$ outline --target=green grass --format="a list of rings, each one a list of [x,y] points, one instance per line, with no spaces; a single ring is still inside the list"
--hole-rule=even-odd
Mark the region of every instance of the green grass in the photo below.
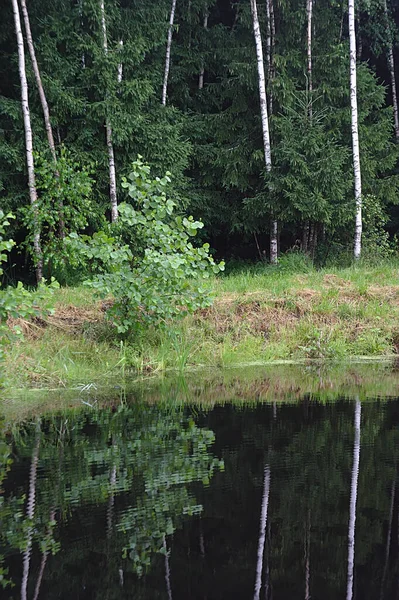
[[[95,300],[91,291],[83,288],[64,288],[57,292],[57,311],[46,328],[28,327],[25,340],[9,348],[5,369],[5,384],[8,389],[35,387],[70,387],[79,383],[118,381],[134,374],[159,374],[172,369],[183,372],[194,367],[229,367],[251,363],[262,364],[274,361],[332,360],[341,361],[360,356],[377,358],[393,356],[399,347],[399,262],[391,261],[375,267],[361,264],[347,268],[316,270],[305,262],[293,266],[283,260],[279,268],[262,265],[228,274],[214,280],[215,300],[212,308],[169,324],[161,330],[150,329],[122,343],[104,319],[101,303]]]

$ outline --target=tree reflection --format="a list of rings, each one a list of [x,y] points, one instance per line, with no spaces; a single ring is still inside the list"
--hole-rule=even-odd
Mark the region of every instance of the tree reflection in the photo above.
[[[101,528],[100,542],[95,549],[106,557],[119,590],[128,572],[139,576],[148,571],[155,555],[164,555],[168,592],[168,597],[172,598],[167,540],[187,517],[201,513],[202,507],[196,500],[191,490],[193,483],[208,484],[215,470],[222,468],[222,462],[211,455],[210,448],[214,441],[214,433],[208,429],[197,427],[192,418],[177,409],[134,405],[89,412],[73,412],[21,427],[6,444],[4,429],[0,441],[1,459],[0,482],[6,481],[11,467],[16,483],[1,496],[0,507],[2,525],[0,554],[5,557],[21,553],[23,558],[23,572],[13,571],[14,582],[20,586],[22,600],[32,597],[38,599],[49,555],[57,553],[58,528],[72,521],[82,508],[91,506],[105,515],[101,525],[97,522],[96,529]],[[3,585],[10,584],[4,567],[0,574]],[[36,551],[34,572],[31,567],[31,554]],[[11,460],[11,444],[16,459],[13,467]],[[42,555],[38,567],[38,549]]]

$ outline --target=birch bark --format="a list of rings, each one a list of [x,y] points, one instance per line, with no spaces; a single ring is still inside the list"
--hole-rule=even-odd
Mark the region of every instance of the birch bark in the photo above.
[[[29,16],[25,0],[20,0],[22,13],[25,27],[27,43],[30,56],[41,103],[44,118],[45,126],[48,142],[53,160],[57,163],[54,138],[51,124],[48,104],[43,85],[34,47],[30,24]]]
[[[112,126],[108,115],[107,115],[105,124],[106,130],[106,141],[108,152],[109,171],[110,191],[111,215],[111,221],[114,222],[118,219],[117,187],[116,189],[116,175],[114,151],[112,136]],[[108,49],[107,34],[105,13],[104,0],[100,0],[100,7],[102,27],[103,37],[103,48],[106,56],[108,53]]]
[[[162,93],[162,105],[166,107],[167,91],[169,74],[170,66],[171,50],[173,31],[174,20],[176,7],[176,0],[172,0],[172,4],[170,16],[168,34],[166,52],[165,66],[163,86]]]
[[[264,472],[264,479],[261,512],[257,559],[256,576],[254,596],[254,600],[259,600],[262,583],[263,560],[266,538],[267,521],[270,490],[270,466],[266,464]]]
[[[356,56],[355,12],[354,0],[349,0],[348,4],[349,14],[349,30],[350,52],[350,90],[351,112],[351,123],[354,177],[355,197],[356,210],[355,223],[354,254],[355,259],[360,258],[361,252],[362,228],[362,199],[361,176],[358,124],[357,87]]]
[[[308,88],[309,97],[308,102],[308,110],[309,118],[312,119],[312,94],[313,90],[312,69],[312,27],[313,5],[313,0],[307,0],[307,66]]]
[[[25,136],[26,157],[28,174],[28,182],[30,199],[33,215],[33,245],[36,264],[36,278],[38,283],[41,281],[43,273],[43,262],[41,246],[38,207],[38,202],[35,177],[33,150],[33,140],[30,116],[28,93],[28,87],[26,75],[24,43],[21,25],[19,9],[17,0],[11,0],[13,10],[18,51],[19,67],[19,72],[21,88],[21,99]]]
[[[392,38],[392,34],[389,17],[387,4],[387,0],[383,0],[384,15],[385,15],[387,33],[389,41],[388,50],[388,63],[390,72],[391,82],[391,86],[393,105],[394,114],[395,134],[396,140],[399,141],[399,114],[397,94],[396,86],[395,63],[394,58]]]
[[[121,61],[118,65],[118,75],[117,80],[119,84],[122,82],[123,76],[123,66],[122,59]],[[122,38],[119,42],[120,50],[122,53],[124,43],[123,42]]]
[[[358,479],[359,473],[360,449],[361,417],[361,403],[357,399],[355,407],[354,427],[355,431],[351,483],[350,505],[349,516],[348,541],[348,563],[347,586],[347,591],[346,600],[352,600],[353,596],[354,567],[355,545],[356,504],[357,504]]]
[[[204,83],[204,78],[205,70],[204,65],[203,63],[199,76],[199,82],[198,86],[199,90],[203,89]],[[206,31],[208,28],[208,21],[209,15],[208,10],[206,10],[204,18],[203,26]]]
[[[264,151],[264,155],[266,170],[269,173],[272,167],[270,137],[268,112],[267,101],[264,64],[262,42],[256,0],[250,0],[254,35],[257,59],[259,93],[261,117]],[[278,254],[278,226],[277,222],[274,218],[271,225],[270,240],[270,262],[276,265]]]

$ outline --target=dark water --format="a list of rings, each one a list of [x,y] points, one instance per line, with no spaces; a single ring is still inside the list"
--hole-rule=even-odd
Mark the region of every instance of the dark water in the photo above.
[[[399,401],[343,399],[327,404],[305,398],[290,404],[215,405],[209,408],[132,400],[97,410],[88,406],[16,425],[3,422],[0,438],[0,540],[1,598],[42,599],[185,599],[207,600],[240,599],[399,599],[399,481],[397,477]]]

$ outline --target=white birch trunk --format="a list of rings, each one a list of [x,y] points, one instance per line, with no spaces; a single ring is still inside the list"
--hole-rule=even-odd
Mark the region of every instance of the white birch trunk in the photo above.
[[[13,10],[18,51],[19,67],[19,72],[21,88],[21,99],[25,136],[26,158],[27,163],[29,192],[33,215],[33,243],[36,266],[36,278],[38,283],[42,280],[43,264],[40,235],[40,229],[38,215],[38,202],[35,177],[33,151],[33,140],[30,116],[28,93],[28,87],[26,75],[24,43],[22,31],[18,4],[17,0],[11,0]]]
[[[351,123],[354,173],[355,193],[356,214],[355,221],[354,254],[355,259],[360,258],[361,252],[362,224],[362,200],[361,177],[358,125],[357,88],[356,57],[355,11],[354,0],[349,0],[348,6],[349,10],[349,30],[350,52],[350,89],[351,111]]]
[[[123,76],[123,66],[122,59],[121,61],[118,65],[118,76],[117,80],[119,84],[122,82]],[[123,40],[121,40],[119,42],[120,50],[122,53],[123,47]]]
[[[273,0],[266,0],[267,31],[266,44],[266,49],[268,69],[268,87],[269,85],[268,95],[269,115],[271,115],[273,111],[273,91],[272,87],[273,71],[273,61],[275,41],[275,32],[274,13]]]
[[[353,596],[354,567],[355,545],[356,503],[357,505],[358,478],[359,472],[360,450],[361,416],[361,403],[357,399],[355,407],[354,427],[355,431],[353,455],[353,461],[351,481],[350,507],[349,514],[348,543],[348,563],[347,586],[347,591],[346,600],[352,600]]]
[[[59,173],[57,169],[57,158],[54,137],[50,119],[50,113],[46,96],[42,82],[39,68],[36,56],[30,25],[29,15],[26,4],[26,0],[20,0],[25,27],[27,42],[28,47],[39,95],[42,108],[47,138],[50,151],[55,167],[55,176],[59,179]],[[65,229],[63,203],[62,198],[59,201],[59,234],[61,238],[65,238]]]
[[[266,172],[270,172],[272,167],[270,137],[268,113],[263,53],[262,42],[258,16],[256,0],[250,0],[253,25],[253,29],[255,42],[257,59],[258,77],[259,93],[261,117],[263,139],[264,153]],[[277,221],[273,219],[272,223],[270,237],[270,262],[276,265],[278,254],[278,245],[277,240],[278,228]]]
[[[111,221],[114,222],[118,219],[117,187],[116,189],[116,174],[114,152],[112,137],[112,126],[109,118],[107,115],[105,124],[106,130],[106,140],[108,152],[109,172],[110,192],[111,214]],[[108,50],[107,34],[105,14],[104,0],[100,0],[100,6],[103,37],[103,44],[104,52],[107,56]]]
[[[388,63],[390,72],[391,82],[391,86],[393,105],[394,116],[395,132],[395,136],[397,141],[399,141],[399,114],[396,85],[395,66],[393,48],[392,35],[389,18],[387,4],[387,0],[383,0],[383,4],[386,23],[387,33],[389,39],[388,54]]]
[[[312,27],[313,5],[313,0],[307,0],[307,66],[308,92],[309,96],[308,101],[308,110],[309,118],[312,119],[312,94],[313,90],[312,69]]]
[[[36,55],[31,32],[29,17],[25,0],[20,0],[25,27],[27,43],[38,90],[44,118],[45,126],[48,142],[53,160],[56,164],[57,161],[54,138],[50,119],[50,115],[47,101],[41,78],[39,67],[37,62]]]
[[[204,85],[204,79],[205,69],[203,64],[199,76],[199,82],[198,86],[199,90],[202,90]],[[209,14],[207,10],[206,11],[204,18],[203,26],[206,31],[208,28],[208,22]]]
[[[263,561],[266,538],[267,521],[270,490],[270,466],[266,464],[264,472],[264,479],[261,511],[260,522],[260,526],[257,557],[256,576],[254,596],[254,600],[259,600],[262,583]]]
[[[162,93],[162,105],[166,107],[167,92],[168,80],[169,76],[170,64],[171,50],[173,31],[174,20],[176,7],[176,0],[172,0],[172,4],[170,16],[168,34],[166,52],[165,66],[163,86]]]
[[[83,32],[84,27],[83,24],[83,0],[79,0],[79,8],[80,24]],[[85,69],[86,65],[85,55],[83,51],[83,53],[81,59],[82,68]]]

